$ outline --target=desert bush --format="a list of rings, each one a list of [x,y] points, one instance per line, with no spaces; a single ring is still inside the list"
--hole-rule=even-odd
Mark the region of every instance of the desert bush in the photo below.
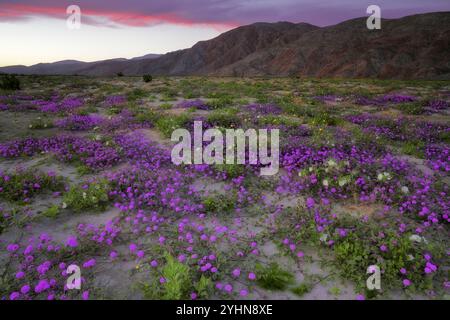
[[[73,210],[76,212],[80,212],[84,210],[91,210],[102,211],[107,207],[108,203],[109,197],[108,193],[110,188],[108,182],[105,180],[100,180],[102,181],[92,183],[86,187],[78,185],[72,187],[68,192],[64,194],[63,201],[63,206],[64,206]]]
[[[15,75],[4,74],[6,75],[1,75],[0,80],[0,88],[6,90],[21,90],[20,81]]]
[[[143,75],[143,81],[147,83],[152,81],[153,79],[153,77],[151,75],[147,74],[145,75]]]

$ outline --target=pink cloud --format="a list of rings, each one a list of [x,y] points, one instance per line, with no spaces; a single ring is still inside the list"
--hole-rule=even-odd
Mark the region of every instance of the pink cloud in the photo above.
[[[74,2],[80,6],[85,19],[84,23],[107,26],[132,26],[137,27],[167,23],[186,26],[203,25],[220,30],[230,29],[237,26],[257,22],[272,22],[279,21],[306,22],[321,26],[334,24],[348,19],[365,16],[367,6],[372,4],[372,0],[344,0],[340,1],[320,0],[277,0],[272,2],[257,0],[130,0],[122,1],[100,0],[42,0],[38,2],[29,0],[0,0],[0,21],[21,19],[25,17],[44,16],[64,19],[66,15],[66,7]],[[450,4],[449,0],[378,0],[377,4],[382,8],[383,18],[396,18],[411,14],[436,11],[450,11]]]
[[[171,24],[187,26],[196,26],[201,25],[213,28],[221,31],[231,29],[240,25],[236,22],[216,22],[204,21],[206,22],[192,20],[173,13],[164,13],[150,14],[126,11],[103,10],[81,7],[82,18],[85,23],[94,25],[113,26],[111,23],[124,26],[141,27],[167,23]],[[23,4],[0,4],[0,21],[10,21],[27,19],[31,17],[42,16],[60,19],[67,19],[66,7],[60,6],[42,6]],[[109,22],[105,24],[105,20]]]

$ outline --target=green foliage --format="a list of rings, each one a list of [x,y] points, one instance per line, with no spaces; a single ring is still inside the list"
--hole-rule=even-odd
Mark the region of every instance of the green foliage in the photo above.
[[[216,163],[215,168],[217,171],[225,173],[228,178],[233,179],[231,178],[236,178],[245,174],[245,165],[239,164],[229,164],[223,163],[225,164],[217,164]]]
[[[76,212],[80,212],[86,210],[91,210],[100,211],[105,210],[108,205],[109,198],[108,193],[110,189],[108,182],[105,180],[100,180],[100,181],[89,184],[87,188],[83,188],[82,186],[78,185],[71,187],[69,191],[65,193],[63,199],[63,203],[69,208]]]
[[[435,251],[429,245],[426,249],[423,244],[413,242],[409,238],[411,234],[399,235],[393,232],[387,233],[382,241],[374,243],[371,238],[372,232],[360,226],[355,232],[350,234],[343,239],[338,240],[334,247],[334,252],[336,259],[336,266],[339,266],[339,271],[343,277],[354,281],[360,289],[364,289],[367,277],[366,272],[367,267],[371,265],[378,265],[383,273],[383,281],[385,289],[390,289],[402,286],[401,281],[402,277],[399,271],[402,267],[408,270],[408,278],[418,287],[428,290],[431,286],[432,276],[424,277],[423,274],[425,263],[422,252],[426,251],[430,252]],[[380,251],[379,247],[381,243],[386,244],[388,249],[384,252]],[[438,257],[437,250],[433,256]]]
[[[421,102],[417,101],[417,102],[404,103],[400,104],[397,106],[402,112],[403,113],[411,115],[419,115],[423,113],[424,111],[423,107]]]
[[[312,287],[311,285],[306,283],[303,283],[291,289],[291,293],[292,292],[298,296],[301,297],[307,293],[311,291]]]
[[[136,121],[141,122],[149,122],[154,124],[163,116],[161,113],[151,110],[147,110],[143,112],[140,112],[137,114],[135,116]]]
[[[154,79],[153,78],[150,74],[147,74],[143,75],[143,81],[146,83],[150,82]]]
[[[216,212],[220,213],[227,212],[231,211],[235,206],[236,200],[234,197],[227,197],[223,195],[218,195],[216,196],[209,196],[204,199],[202,203],[204,207],[207,212]]]
[[[7,211],[5,211],[0,205],[0,234],[2,234],[8,227],[9,226],[15,221],[18,215],[19,210],[16,208],[11,209]]]
[[[160,100],[163,101],[174,101],[178,95],[178,91],[175,89],[168,86],[164,87],[163,87],[160,92],[162,96]]]
[[[335,126],[342,122],[341,121],[341,120],[327,112],[320,112],[322,113],[315,114],[311,120],[310,119],[310,124],[318,126]]]
[[[226,109],[224,110],[216,110],[212,112],[208,115],[207,120],[210,123],[214,126],[226,128],[231,128],[236,127],[240,124],[240,119],[235,109]]]
[[[369,132],[365,132],[361,127],[357,126],[352,126],[350,130],[350,134],[352,141],[353,142],[363,148],[369,148],[369,147],[373,149],[376,148],[380,151],[384,151],[386,142],[383,138],[377,137],[373,134]]]
[[[45,117],[37,117],[37,118],[32,120],[29,125],[29,128],[32,129],[45,129],[52,128],[53,126],[53,121]]]
[[[329,289],[329,292],[335,296],[339,296],[341,293],[341,289],[338,287],[333,287]]]
[[[127,100],[130,102],[134,102],[137,100],[145,97],[147,93],[143,90],[139,88],[137,88],[131,91],[131,92],[127,94]]]
[[[280,105],[286,113],[296,116],[303,117],[312,117],[314,116],[316,112],[316,108],[308,105],[304,105],[300,106],[295,104],[290,103],[286,103],[284,104],[280,104]]]
[[[83,108],[80,108],[76,110],[76,114],[80,115],[84,115],[86,116],[92,113],[97,113],[97,108],[93,105],[89,105]]]
[[[401,147],[401,152],[408,155],[414,156],[418,158],[424,158],[425,156],[424,150],[425,146],[425,142],[421,141],[406,141]]]
[[[106,110],[107,115],[115,115],[119,114],[122,110],[122,108],[115,106],[111,107]]]
[[[1,75],[0,80],[0,88],[6,90],[20,90],[21,88],[20,80],[14,75],[4,74],[6,75]]]
[[[52,205],[52,206],[46,209],[43,213],[44,216],[51,218],[55,218],[57,217],[59,213],[59,209],[58,205]]]
[[[198,296],[198,297],[203,298],[207,298],[210,294],[212,287],[212,283],[211,279],[207,278],[206,276],[202,275],[200,278],[200,279],[194,286],[195,289]]]
[[[185,114],[180,114],[182,115],[167,115],[158,119],[155,125],[158,130],[166,137],[170,137],[172,133],[175,129],[182,128],[183,128],[186,123],[190,120],[189,116]]]
[[[360,278],[362,274],[365,276],[367,267],[373,264],[376,262],[373,257],[370,257],[370,251],[358,240],[356,235],[350,235],[346,239],[335,245],[334,250],[336,262],[339,266],[339,271],[348,277],[355,277]]]
[[[259,118],[258,121],[259,124],[264,126],[265,125],[280,125],[293,126],[297,126],[302,124],[300,120],[295,118],[280,115],[267,115]]]
[[[188,266],[179,262],[173,258],[170,254],[166,254],[166,263],[162,270],[162,275],[166,281],[164,284],[164,293],[162,297],[163,299],[174,300],[179,300],[186,296],[188,292],[189,285],[191,284],[189,271],[190,271]]]
[[[63,177],[56,177],[31,170],[27,170],[25,171],[16,171],[11,174],[5,173],[0,176],[0,197],[9,201],[16,202],[21,202],[27,198],[31,198],[37,194],[47,191],[55,192],[56,191],[60,191],[64,189]]]
[[[448,131],[444,131],[439,134],[439,140],[445,143],[450,144],[450,131],[446,130]]]
[[[423,275],[426,262],[424,255],[426,253],[433,257],[433,263],[441,260],[445,255],[445,249],[440,243],[431,239],[417,241],[412,239],[412,234],[407,232],[403,233],[396,232],[398,224],[387,221],[382,227],[377,220],[362,221],[359,217],[344,214],[340,215],[320,233],[318,233],[313,210],[291,210],[286,211],[284,215],[279,217],[280,226],[299,223],[303,226],[290,235],[295,242],[307,243],[314,246],[318,245],[330,251],[334,259],[326,263],[336,269],[340,276],[355,283],[357,291],[363,292],[366,290],[367,268],[372,265],[378,265],[382,273],[383,292],[403,287],[402,281],[406,277],[399,272],[403,267],[407,272],[407,277],[413,285],[408,290],[414,289],[427,290],[432,289],[433,278],[439,275],[439,271],[431,274]],[[380,293],[378,291],[366,291],[366,297],[372,297]],[[327,217],[330,213],[322,208],[321,217]],[[344,237],[339,232],[344,229],[348,232]],[[381,246],[386,246],[382,251]]]
[[[160,105],[159,104],[159,108],[163,110],[167,110],[172,109],[173,105],[170,103],[164,103]]]
[[[209,106],[213,109],[221,109],[229,106],[233,104],[233,98],[227,95],[223,95],[225,96],[220,96],[219,98],[215,98],[209,101],[208,102],[208,106]]]
[[[315,146],[328,146],[333,145],[337,142],[333,133],[327,126],[321,125],[319,126],[315,126],[311,128],[311,144]]]
[[[193,277],[194,273],[191,270],[188,265],[182,263],[177,260],[170,254],[166,252],[164,255],[166,262],[160,269],[156,271],[159,275],[155,274],[152,282],[143,284],[142,288],[146,299],[156,299],[175,300],[188,299],[191,292],[195,292],[199,298],[208,298],[211,292],[212,286],[212,281],[203,274],[197,282]],[[161,283],[160,278],[164,279]]]
[[[80,163],[80,164],[76,166],[76,172],[81,176],[86,175],[92,173],[92,169],[85,165]]]
[[[270,264],[270,265],[266,267],[259,264],[256,265],[257,277],[257,281],[258,285],[265,289],[274,290],[284,290],[294,281],[294,277],[291,273],[287,271],[282,269],[276,262]]]

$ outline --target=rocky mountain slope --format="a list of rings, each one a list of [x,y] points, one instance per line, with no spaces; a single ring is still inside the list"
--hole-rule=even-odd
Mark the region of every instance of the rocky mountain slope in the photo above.
[[[50,64],[41,64],[29,67],[12,67],[0,68],[0,72],[6,72],[48,74],[76,74],[98,76],[107,76],[122,72],[127,75],[139,75],[147,73],[155,75],[205,75],[228,76],[297,76],[320,77],[365,77],[415,79],[450,79],[450,12],[436,12],[405,17],[398,19],[382,20],[382,30],[368,30],[366,26],[366,18],[358,18],[323,28],[304,23],[295,24],[289,22],[267,23],[257,23],[236,28],[210,40],[199,42],[191,48],[177,51],[149,59],[111,60],[81,64],[69,61]]]

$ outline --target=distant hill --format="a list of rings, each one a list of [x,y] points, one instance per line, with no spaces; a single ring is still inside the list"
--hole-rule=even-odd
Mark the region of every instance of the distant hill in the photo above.
[[[410,16],[398,19],[382,19],[382,30],[367,30],[365,18],[352,19],[329,27],[319,27],[304,23],[297,24],[288,22],[266,23],[258,23],[239,27],[224,33],[213,39],[199,42],[189,49],[172,52],[161,56],[149,55],[128,60],[110,60],[88,63],[71,60],[48,64],[38,64],[30,67],[16,66],[0,68],[0,72],[31,74],[73,74],[99,76],[110,76],[122,71],[125,75],[139,75],[147,73],[155,75],[205,75],[228,76],[299,76],[322,77],[363,77],[413,79],[450,79],[450,12],[438,12]]]
[[[0,73],[32,74],[43,75],[75,75],[73,74],[82,75],[112,75],[122,71],[126,66],[127,64],[137,64],[160,57],[162,55],[156,54],[148,54],[143,56],[130,59],[120,58],[104,60],[92,62],[86,62],[74,60],[66,60],[50,63],[41,63],[27,67],[23,65],[19,65],[4,67],[0,67]]]

